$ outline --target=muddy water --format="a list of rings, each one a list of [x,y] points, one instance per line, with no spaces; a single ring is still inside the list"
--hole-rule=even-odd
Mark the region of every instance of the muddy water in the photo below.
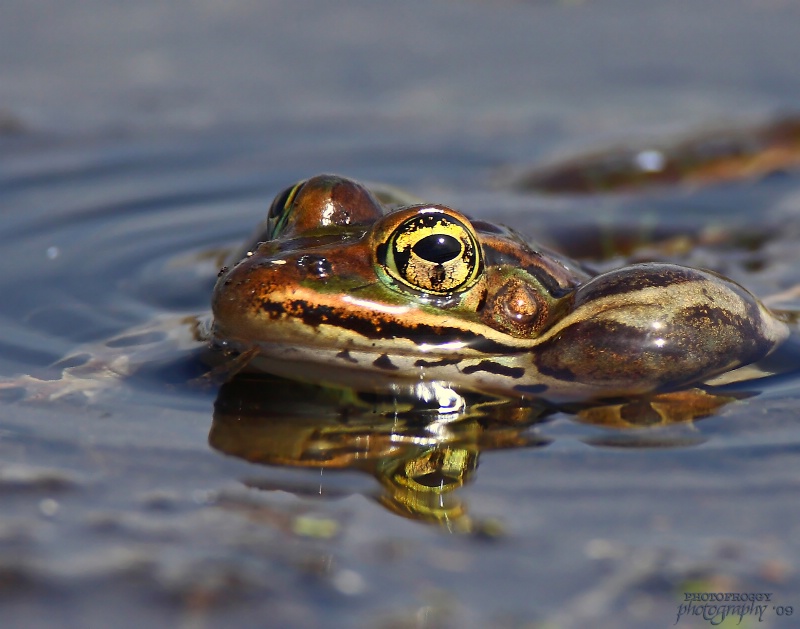
[[[18,28],[1,40],[6,76],[0,84],[8,112],[0,147],[0,289],[0,374],[54,377],[48,366],[78,346],[104,348],[106,339],[159,317],[202,314],[217,271],[215,255],[247,235],[276,192],[295,179],[326,170],[401,186],[479,217],[497,220],[605,266],[647,255],[720,270],[765,297],[798,283],[799,177],[791,172],[699,189],[674,187],[625,195],[535,195],[505,185],[530,163],[632,140],[638,146],[727,120],[762,119],[795,103],[796,10],[780,3],[713,3],[643,11],[623,2],[577,5],[538,3],[409,4],[417,13],[347,3],[343,15],[310,3],[157,8],[96,1],[49,7],[62,28],[48,32],[26,4],[15,7]],[[800,611],[798,379],[790,373],[735,391],[739,398],[698,423],[633,431],[598,427],[563,411],[509,425],[483,419],[460,425],[438,451],[406,445],[416,426],[355,417],[344,427],[330,404],[284,385],[261,384],[266,400],[243,384],[223,389],[185,384],[205,370],[198,351],[164,347],[137,376],[110,386],[90,402],[77,395],[50,402],[24,402],[19,391],[6,391],[0,404],[0,600],[5,626],[101,627],[424,626],[662,627],[674,625],[685,591],[773,593],[760,626],[794,626],[787,607]],[[422,478],[435,458],[441,494],[409,490],[408,469]],[[333,463],[298,466],[290,454],[310,442]],[[376,442],[369,455],[353,461],[354,438]],[[677,627],[703,627],[709,622],[683,616]]]

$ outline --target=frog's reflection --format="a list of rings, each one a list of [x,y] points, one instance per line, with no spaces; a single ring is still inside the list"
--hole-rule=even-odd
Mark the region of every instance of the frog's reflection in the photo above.
[[[395,408],[390,401],[372,400],[371,404],[335,391],[269,377],[240,375],[220,388],[208,441],[214,449],[246,460],[267,465],[359,471],[373,476],[382,487],[375,499],[395,514],[462,532],[473,531],[474,524],[456,490],[468,482],[477,469],[480,451],[508,448],[543,447],[550,442],[537,427],[555,411],[542,405],[511,403],[476,404],[458,417]],[[570,409],[578,421],[612,429],[582,439],[594,446],[639,447],[668,447],[694,445],[703,441],[702,434],[690,429],[668,432],[629,429],[676,423],[691,426],[689,420],[711,414],[733,398],[683,391],[661,399]]]
[[[382,487],[375,499],[397,515],[440,525],[454,531],[470,531],[472,523],[463,503],[455,491],[469,480],[476,470],[480,451],[504,448],[540,447],[549,443],[530,427],[545,415],[543,406],[518,406],[511,409],[488,405],[457,417],[436,415],[432,413],[392,412],[376,399],[371,406],[333,391],[273,378],[240,376],[222,386],[217,399],[209,441],[215,449],[253,462],[271,465],[360,471],[372,475]]]

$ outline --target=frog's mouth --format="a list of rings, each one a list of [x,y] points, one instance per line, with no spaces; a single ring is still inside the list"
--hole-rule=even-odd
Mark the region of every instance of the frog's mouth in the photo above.
[[[455,359],[450,363],[452,373],[445,373],[446,364],[441,364],[434,374],[430,368],[419,367],[419,358],[395,354],[366,352],[346,349],[341,350],[303,347],[283,344],[260,344],[258,353],[248,365],[249,369],[273,374],[292,379],[361,390],[394,391],[399,383],[411,383],[423,380],[452,380],[460,375],[454,367],[459,361]]]
[[[284,309],[273,318],[263,314],[255,321],[247,317],[233,321],[216,318],[211,335],[217,344],[242,353],[256,349],[259,355],[274,358],[289,359],[294,356],[310,361],[330,355],[338,358],[328,362],[342,366],[385,361],[386,355],[420,363],[415,367],[458,362],[465,359],[510,357],[529,351],[529,347],[509,345],[462,327],[449,326],[445,320],[436,324],[416,323],[410,326],[392,319],[387,321],[377,320],[374,316],[362,317],[349,312],[338,318],[336,311],[323,307],[321,313],[302,310],[303,316],[298,316],[292,310]],[[361,356],[357,363],[347,357],[355,355]]]
[[[447,407],[442,401],[443,392],[450,391],[445,397],[449,399],[457,392],[462,395],[468,392],[491,397],[521,397],[521,393],[513,388],[523,373],[513,373],[511,378],[503,369],[512,372],[525,372],[521,367],[502,367],[501,363],[491,363],[502,369],[475,374],[475,359],[466,362],[454,354],[447,357],[409,355],[352,349],[334,349],[299,346],[295,344],[261,342],[245,351],[252,353],[244,372],[266,373],[301,382],[363,392],[390,395],[395,399],[435,400]],[[476,362],[483,368],[491,361],[485,358]],[[229,350],[241,349],[228,343]]]

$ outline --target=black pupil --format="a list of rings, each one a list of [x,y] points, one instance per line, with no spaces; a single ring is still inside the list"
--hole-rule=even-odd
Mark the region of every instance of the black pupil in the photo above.
[[[460,241],[452,236],[439,234],[427,236],[418,241],[412,248],[414,254],[423,259],[434,263],[441,264],[453,259],[461,254],[462,249]]]

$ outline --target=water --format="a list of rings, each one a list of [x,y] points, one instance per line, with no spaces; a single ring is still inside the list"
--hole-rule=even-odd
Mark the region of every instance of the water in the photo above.
[[[240,411],[264,399],[252,393],[190,387],[184,383],[204,370],[196,355],[167,348],[137,377],[106,392],[91,405],[75,398],[48,404],[9,402],[2,407],[2,466],[4,604],[18,620],[35,612],[46,625],[67,613],[71,623],[101,626],[122,611],[132,627],[146,621],[250,624],[258,613],[274,614],[276,624],[348,626],[352,614],[368,625],[433,617],[432,626],[551,616],[564,627],[579,622],[584,596],[595,612],[635,623],[640,605],[647,617],[672,618],[676,592],[696,578],[718,589],[772,591],[790,605],[796,549],[791,540],[800,435],[795,424],[797,383],[792,377],[779,378],[760,395],[722,408],[717,416],[696,424],[628,433],[583,424],[561,412],[532,427],[468,423],[454,430],[449,446],[433,452],[457,459],[450,493],[408,496],[387,469],[432,456],[423,448],[374,447],[361,461],[347,459],[354,433],[377,442],[419,430],[373,419],[352,420],[344,432],[330,406],[293,402],[285,385],[266,387],[269,419]],[[30,154],[10,150],[3,187],[8,213],[1,245],[7,256],[2,313],[3,374],[38,373],[79,344],[94,344],[159,316],[205,312],[218,265],[216,257],[246,235],[293,173],[261,171],[274,155],[246,136],[209,134],[84,145],[55,142]],[[762,294],[797,277],[774,271],[789,261],[770,252],[789,249],[785,239],[775,235],[754,252],[733,247],[697,246],[688,257],[710,259]],[[714,200],[743,194],[770,200],[788,181],[769,181],[691,195],[681,192],[615,203],[623,228],[642,207],[657,217],[686,206],[732,207]],[[544,201],[486,187],[477,196],[505,209],[503,218],[526,232],[557,229],[550,214],[519,211]],[[386,180],[417,157],[414,153],[379,160],[369,145],[350,156],[357,176]],[[289,454],[322,430],[321,444],[338,440],[341,462],[298,465]],[[593,203],[566,199],[574,210],[564,225],[583,224],[591,234]],[[486,164],[465,161],[453,164],[468,180],[487,170]],[[752,254],[766,259],[757,272],[748,271]],[[456,181],[443,195],[467,196]],[[452,537],[441,531],[473,531]]]
[[[160,9],[96,0],[48,7],[63,27],[46,41],[28,4],[15,2],[16,28],[1,39],[4,102],[21,124],[0,139],[0,244],[4,265],[0,288],[0,375],[50,375],[47,366],[80,346],[102,347],[106,339],[159,317],[203,313],[217,272],[216,254],[238,244],[262,216],[272,196],[295,179],[326,171],[393,184],[594,257],[607,231],[666,235],[724,228],[736,236],[679,249],[650,249],[647,253],[721,270],[764,297],[798,283],[798,176],[793,174],[695,191],[672,189],[642,196],[536,197],[503,187],[508,175],[543,159],[633,139],[666,137],[727,118],[749,121],[797,103],[795,8],[728,1],[645,9],[637,3],[413,3],[377,9],[353,0],[340,14],[315,3],[204,4],[186,21],[188,6]],[[0,596],[4,626],[103,627],[177,626],[484,627],[632,627],[673,626],[684,591],[772,592],[772,605],[798,608],[798,381],[792,373],[770,380],[750,396],[693,425],[632,432],[609,430],[558,412],[531,426],[465,423],[435,456],[453,462],[441,503],[418,501],[416,516],[438,507],[453,515],[450,527],[403,512],[401,463],[415,461],[424,472],[426,450],[411,447],[336,468],[299,467],[269,451],[277,443],[348,443],[353,434],[372,437],[377,453],[393,430],[402,437],[412,428],[354,418],[343,435],[324,405],[301,406],[294,397],[306,392],[282,388],[270,425],[229,410],[257,403],[258,395],[185,385],[203,369],[197,353],[165,348],[149,368],[88,403],[77,396],[51,403],[26,403],[11,391],[0,402]],[[770,606],[759,626],[794,626]],[[677,627],[703,627],[707,622],[683,617]]]

